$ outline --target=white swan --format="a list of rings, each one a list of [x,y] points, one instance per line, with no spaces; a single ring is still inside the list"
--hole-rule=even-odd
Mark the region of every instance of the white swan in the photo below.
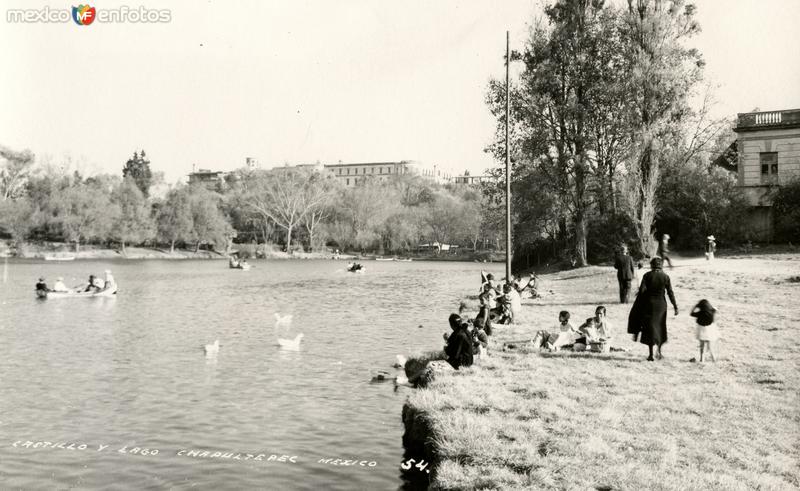
[[[216,339],[213,344],[208,344],[204,346],[205,353],[207,357],[217,356],[220,347],[218,338]]]
[[[393,367],[398,368],[404,368],[407,361],[406,357],[400,354],[396,355],[396,361],[393,365]]]
[[[395,387],[399,386],[403,386],[414,387],[414,385],[410,383],[407,377],[403,375],[399,375],[395,378],[394,383]]]
[[[287,327],[291,325],[293,316],[290,314],[281,316],[277,311],[274,315],[276,320],[275,325],[276,328],[281,327]]]
[[[304,335],[303,333],[299,333],[293,340],[282,339],[278,338],[278,343],[282,349],[295,351],[299,351],[301,341]]]

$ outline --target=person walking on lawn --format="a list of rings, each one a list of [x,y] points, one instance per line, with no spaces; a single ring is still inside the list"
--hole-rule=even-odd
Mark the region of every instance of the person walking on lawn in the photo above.
[[[627,245],[622,244],[621,249],[615,260],[614,266],[617,271],[617,276],[619,285],[620,303],[624,304],[629,302],[629,295],[632,281],[636,276],[636,271],[634,262],[632,258],[629,254]]]
[[[666,292],[674,308],[674,316],[678,315],[679,311],[671,285],[670,278],[662,269],[663,260],[659,257],[654,257],[651,261],[651,271],[644,274],[636,299],[629,314],[628,333],[632,334],[634,341],[638,338],[641,343],[649,347],[648,361],[654,361],[653,346],[657,346],[656,359],[663,358],[661,350],[663,344],[667,342],[667,304],[664,296]]]

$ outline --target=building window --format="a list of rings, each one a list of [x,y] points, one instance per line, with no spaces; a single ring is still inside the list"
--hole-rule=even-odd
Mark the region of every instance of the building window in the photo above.
[[[346,180],[346,185],[348,185],[348,187],[350,183],[350,179],[348,177]]]
[[[351,174],[350,173],[350,169],[348,167],[347,171],[347,175]]]
[[[379,174],[383,174],[383,168],[381,168],[383,167],[379,168]]]
[[[375,167],[371,168],[371,173],[374,173],[374,168]]]
[[[338,170],[338,174],[340,175],[342,174],[342,170],[340,167]]]
[[[391,168],[388,168],[387,171],[390,175],[391,173]]]
[[[761,174],[761,184],[778,184],[778,156],[777,152],[760,152]]]

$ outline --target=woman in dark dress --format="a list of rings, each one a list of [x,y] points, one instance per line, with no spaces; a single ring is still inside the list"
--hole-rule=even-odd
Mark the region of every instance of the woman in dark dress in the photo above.
[[[669,276],[662,269],[662,258],[656,257],[651,260],[651,271],[644,274],[636,299],[629,315],[628,328],[628,333],[633,334],[634,340],[639,336],[639,341],[649,347],[649,354],[648,361],[653,361],[653,345],[657,346],[656,358],[662,359],[661,347],[667,340],[667,306],[665,298],[665,291],[674,307],[674,315],[678,315],[679,310],[676,303]]]

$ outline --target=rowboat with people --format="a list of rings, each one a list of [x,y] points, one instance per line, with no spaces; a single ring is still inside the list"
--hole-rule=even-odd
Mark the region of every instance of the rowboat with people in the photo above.
[[[97,291],[78,291],[74,290],[64,291],[58,291],[36,290],[36,293],[39,298],[55,299],[62,298],[78,298],[101,297],[110,297],[116,294],[118,290],[118,286],[113,283],[110,287]]]

